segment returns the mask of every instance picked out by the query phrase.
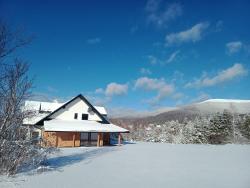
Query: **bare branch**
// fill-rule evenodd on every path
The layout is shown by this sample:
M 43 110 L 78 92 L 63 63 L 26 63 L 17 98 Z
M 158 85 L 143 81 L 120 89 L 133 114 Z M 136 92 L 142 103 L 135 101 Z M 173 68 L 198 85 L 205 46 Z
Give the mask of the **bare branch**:
M 17 49 L 22 47 L 28 44 L 30 44 L 33 38 L 34 37 L 26 37 L 22 36 L 22 32 L 23 31 L 19 30 L 12 32 L 9 28 L 4 22 L 0 20 L 0 62 L 2 62 L 4 58 L 5 58 L 11 54 L 13 54 Z

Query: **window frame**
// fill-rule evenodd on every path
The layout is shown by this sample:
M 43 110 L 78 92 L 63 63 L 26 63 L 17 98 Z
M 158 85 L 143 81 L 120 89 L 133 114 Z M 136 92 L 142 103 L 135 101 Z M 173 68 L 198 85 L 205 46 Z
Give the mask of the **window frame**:
M 74 119 L 76 119 L 77 121 L 78 117 L 78 113 L 74 113 Z
M 82 113 L 81 121 L 82 120 L 88 120 L 89 116 L 89 114 Z M 85 116 L 87 118 L 82 118 Z

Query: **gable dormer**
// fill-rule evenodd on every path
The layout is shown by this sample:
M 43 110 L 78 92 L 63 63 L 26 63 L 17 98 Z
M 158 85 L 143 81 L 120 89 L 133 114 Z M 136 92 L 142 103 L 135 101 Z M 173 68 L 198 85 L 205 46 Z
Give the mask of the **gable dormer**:
M 80 94 L 66 103 L 61 106 L 57 109 L 36 123 L 38 125 L 43 125 L 44 120 L 49 120 L 53 119 L 64 120 L 86 120 L 86 116 L 88 121 L 96 121 L 101 122 L 105 124 L 109 124 L 109 121 L 92 105 L 89 102 L 85 97 Z
M 76 98 L 76 99 L 67 105 L 63 108 L 62 108 L 50 116 L 51 119 L 66 120 L 83 120 L 98 121 L 102 121 L 102 119 L 98 116 L 96 112 L 94 112 L 92 108 L 88 106 L 85 101 L 80 98 Z

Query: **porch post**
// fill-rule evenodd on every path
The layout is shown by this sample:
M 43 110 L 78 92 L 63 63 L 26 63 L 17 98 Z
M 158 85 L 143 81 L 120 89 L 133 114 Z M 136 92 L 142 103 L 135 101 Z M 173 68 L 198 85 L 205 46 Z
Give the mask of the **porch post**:
M 97 139 L 97 147 L 100 147 L 100 140 L 101 134 L 102 133 L 98 132 Z
M 121 133 L 118 133 L 118 146 L 121 146 Z
M 100 145 L 102 148 L 103 144 L 103 133 L 100 133 Z
M 58 134 L 55 133 L 56 139 L 56 147 L 58 147 Z
M 76 133 L 74 131 L 73 136 L 73 147 L 75 147 L 75 135 Z

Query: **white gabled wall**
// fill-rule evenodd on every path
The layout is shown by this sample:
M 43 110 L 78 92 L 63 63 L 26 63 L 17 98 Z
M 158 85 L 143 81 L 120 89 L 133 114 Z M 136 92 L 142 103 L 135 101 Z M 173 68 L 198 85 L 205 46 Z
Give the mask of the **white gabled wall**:
M 84 101 L 79 98 L 78 98 L 71 103 L 67 105 L 65 109 L 61 109 L 50 117 L 54 119 L 65 120 L 75 120 L 74 118 L 74 114 L 77 113 L 78 113 L 78 119 L 75 121 L 81 121 L 82 115 L 83 114 L 88 114 L 88 120 L 95 121 L 101 121 L 101 120 L 98 115 L 93 112 L 91 113 L 88 112 L 89 107 L 88 106 Z

